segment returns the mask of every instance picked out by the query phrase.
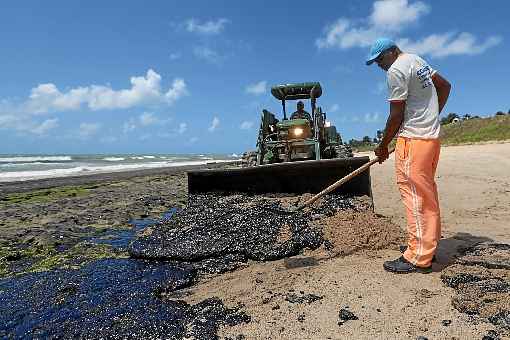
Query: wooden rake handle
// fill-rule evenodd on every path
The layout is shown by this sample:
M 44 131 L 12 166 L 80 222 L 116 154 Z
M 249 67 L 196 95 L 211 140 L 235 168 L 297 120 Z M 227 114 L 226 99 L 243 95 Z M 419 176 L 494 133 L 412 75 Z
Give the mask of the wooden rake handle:
M 312 204 L 317 200 L 323 196 L 339 187 L 353 178 L 357 176 L 367 170 L 371 166 L 379 161 L 379 157 L 375 157 L 375 158 L 357 169 L 340 179 L 323 190 L 302 204 L 298 206 L 295 210 L 297 211 L 302 209 Z M 388 151 L 388 156 L 396 150 L 393 148 Z

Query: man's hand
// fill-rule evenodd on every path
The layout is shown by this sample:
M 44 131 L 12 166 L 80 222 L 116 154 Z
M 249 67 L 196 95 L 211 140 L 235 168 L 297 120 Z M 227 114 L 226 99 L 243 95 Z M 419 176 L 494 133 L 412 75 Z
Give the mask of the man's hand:
M 374 151 L 375 155 L 379 158 L 378 159 L 379 164 L 383 163 L 387 158 L 388 160 L 389 154 L 387 145 L 383 145 L 379 144 Z

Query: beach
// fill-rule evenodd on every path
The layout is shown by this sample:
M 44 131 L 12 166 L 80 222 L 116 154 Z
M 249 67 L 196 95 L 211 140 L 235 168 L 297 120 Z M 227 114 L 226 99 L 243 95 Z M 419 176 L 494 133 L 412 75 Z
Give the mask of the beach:
M 445 286 L 440 276 L 452 262 L 460 247 L 478 242 L 489 241 L 510 243 L 510 211 L 510 178 L 508 171 L 510 164 L 510 144 L 486 144 L 442 147 L 437 179 L 442 215 L 443 233 L 438 252 L 438 263 L 433 264 L 433 273 L 428 275 L 417 274 L 397 275 L 385 272 L 382 267 L 383 261 L 397 258 L 400 254 L 396 248 L 330 259 L 317 265 L 306 265 L 312 262 L 306 257 L 258 264 L 242 271 L 225 275 L 193 288 L 194 298 L 199 299 L 207 294 L 219 296 L 231 303 L 244 302 L 253 320 L 250 324 L 240 326 L 248 338 L 277 339 L 305 338 L 310 339 L 417 339 L 420 335 L 430 339 L 481 339 L 495 325 L 479 321 L 475 317 L 461 313 L 453 307 L 452 300 L 456 291 Z M 371 169 L 372 188 L 376 213 L 390 217 L 398 226 L 405 227 L 405 212 L 400 200 L 393 171 L 393 157 L 381 165 L 376 164 Z M 290 291 L 312 293 L 325 296 L 319 303 L 297 305 L 288 303 L 284 296 Z M 360 319 L 337 326 L 338 310 L 346 305 Z M 447 327 L 442 324 L 443 320 L 451 320 Z M 271 298 L 271 303 L 263 304 L 267 297 Z M 305 321 L 299 322 L 298 317 L 303 314 Z M 235 329 L 226 329 L 227 334 L 232 334 Z M 297 262 L 303 265 L 289 265 Z M 277 304 L 281 308 L 273 309 Z
M 382 270 L 382 262 L 399 256 L 398 244 L 394 242 L 371 248 L 361 247 L 344 254 L 325 252 L 324 248 L 306 250 L 299 255 L 273 261 L 249 261 L 243 267 L 218 275 L 204 275 L 193 285 L 168 294 L 168 298 L 179 298 L 192 305 L 212 297 L 219 297 L 227 307 L 238 306 L 252 318 L 250 322 L 220 328 L 220 337 L 236 338 L 241 335 L 248 339 L 314 339 L 371 338 L 414 339 L 421 336 L 431 339 L 480 339 L 491 330 L 503 331 L 481 318 L 461 312 L 451 304 L 457 293 L 443 282 L 442 275 L 455 268 L 455 257 L 462 249 L 480 242 L 510 243 L 510 206 L 510 143 L 443 147 L 437 177 L 442 214 L 443 234 L 432 274 L 393 275 Z M 104 248 L 104 242 L 91 247 L 75 247 L 87 239 L 106 239 L 117 232 L 129 229 L 129 221 L 140 219 L 160 219 L 173 208 L 183 208 L 187 201 L 187 184 L 185 171 L 191 167 L 174 167 L 4 183 L 0 184 L 1 213 L 0 224 L 0 244 L 9 261 L 4 261 L 3 276 L 64 268 L 76 268 L 81 264 L 72 260 L 78 258 L 84 263 L 97 259 L 130 257 L 125 249 Z M 372 166 L 371 173 L 375 218 L 360 222 L 354 218 L 350 222 L 352 228 L 369 228 L 370 224 L 388 220 L 386 226 L 405 226 L 404 214 L 393 172 L 393 158 L 384 163 Z M 349 311 L 357 318 L 338 323 L 340 310 Z M 339 230 L 347 236 L 365 237 L 363 233 L 352 233 Z M 193 167 L 218 167 L 226 164 L 210 164 Z M 64 257 L 54 249 L 66 252 Z

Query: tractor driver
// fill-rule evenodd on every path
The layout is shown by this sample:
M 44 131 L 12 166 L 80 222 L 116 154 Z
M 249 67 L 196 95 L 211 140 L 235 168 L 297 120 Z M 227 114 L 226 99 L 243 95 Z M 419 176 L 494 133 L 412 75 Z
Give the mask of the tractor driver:
M 306 119 L 309 121 L 311 121 L 311 117 L 309 113 L 308 112 L 304 110 L 304 104 L 302 101 L 298 101 L 297 104 L 297 111 L 294 112 L 290 117 L 290 119 Z

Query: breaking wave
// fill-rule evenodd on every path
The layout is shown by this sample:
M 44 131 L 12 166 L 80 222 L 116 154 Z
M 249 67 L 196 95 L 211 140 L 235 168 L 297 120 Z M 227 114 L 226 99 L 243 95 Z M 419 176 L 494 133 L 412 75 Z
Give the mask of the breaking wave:
M 105 161 L 111 161 L 109 162 L 122 161 L 126 159 L 122 157 L 121 157 L 106 157 L 102 159 Z
M 191 161 L 182 161 L 178 162 L 172 161 L 167 161 L 143 163 L 110 165 L 78 166 L 70 168 L 51 169 L 43 170 L 19 171 L 0 172 L 0 182 L 23 181 L 37 179 L 62 177 L 101 173 L 121 172 L 123 171 L 147 169 L 153 168 L 172 167 L 199 165 L 210 163 L 210 161 L 202 160 L 193 160 Z M 230 160 L 215 160 L 216 163 L 230 162 Z
M 15 156 L 11 157 L 0 157 L 0 163 L 23 163 L 44 162 L 53 162 L 72 161 L 72 156 Z

